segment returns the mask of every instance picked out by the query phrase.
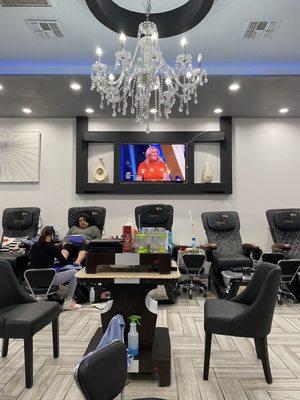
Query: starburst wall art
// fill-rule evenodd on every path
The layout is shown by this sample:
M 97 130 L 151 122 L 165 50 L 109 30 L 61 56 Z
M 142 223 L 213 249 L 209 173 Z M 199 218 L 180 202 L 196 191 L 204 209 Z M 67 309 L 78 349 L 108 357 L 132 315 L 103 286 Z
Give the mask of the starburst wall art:
M 41 136 L 40 132 L 0 132 L 0 183 L 34 183 L 39 182 L 40 162 L 40 150 Z

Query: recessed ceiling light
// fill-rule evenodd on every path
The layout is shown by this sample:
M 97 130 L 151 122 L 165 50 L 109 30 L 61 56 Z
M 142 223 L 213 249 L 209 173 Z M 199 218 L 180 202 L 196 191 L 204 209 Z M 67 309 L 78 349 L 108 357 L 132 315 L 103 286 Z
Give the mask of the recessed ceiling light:
M 0 90 L 3 90 L 4 88 L 2 84 L 0 84 Z
M 26 114 L 28 114 L 32 113 L 32 110 L 29 108 L 25 108 L 27 107 L 23 108 L 22 107 L 22 112 Z
M 151 114 L 156 114 L 157 113 L 157 109 L 155 108 L 151 108 L 150 111 Z
M 75 82 L 74 82 L 70 84 L 70 88 L 75 91 L 79 91 L 81 89 L 81 85 Z
M 219 108 L 215 108 L 217 109 L 214 109 L 214 113 L 219 114 L 223 112 L 223 109 Z
M 240 89 L 241 85 L 237 83 L 234 83 L 229 86 L 229 90 L 234 91 L 238 91 Z
M 280 110 L 279 108 L 279 113 L 284 114 L 289 112 L 289 109 L 287 108 L 281 108 Z
M 89 114 L 94 113 L 94 109 L 88 107 L 88 108 L 85 109 L 85 112 Z

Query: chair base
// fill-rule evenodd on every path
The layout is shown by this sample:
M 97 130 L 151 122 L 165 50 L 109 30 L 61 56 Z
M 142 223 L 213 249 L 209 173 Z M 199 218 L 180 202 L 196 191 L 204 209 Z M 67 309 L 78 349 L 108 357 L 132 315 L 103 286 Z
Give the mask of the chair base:
M 279 289 L 277 296 L 277 303 L 280 305 L 284 304 L 283 303 L 282 298 L 283 296 L 294 303 L 297 303 L 297 300 L 293 293 L 289 292 L 291 291 Z
M 210 285 L 211 291 L 214 292 L 219 299 L 224 299 L 229 300 L 237 295 L 239 289 L 242 285 L 242 281 L 238 282 L 234 281 L 231 281 L 230 284 L 225 287 L 220 285 L 212 280 L 211 279 Z
M 243 280 L 243 273 L 240 272 L 236 274 L 233 273 L 238 269 L 236 268 L 229 268 L 226 270 L 221 271 L 212 263 L 210 267 L 208 279 L 208 289 L 216 294 L 219 299 L 226 299 L 228 300 L 236 296 L 240 286 L 244 285 Z M 232 277 L 228 280 L 222 273 L 229 272 L 239 277 L 234 278 Z
M 193 281 L 185 280 L 180 282 L 179 281 L 178 289 L 182 288 L 184 292 L 188 292 L 189 294 L 189 299 L 192 299 L 193 292 L 197 292 L 201 295 L 202 293 L 203 297 L 207 297 L 207 287 L 204 283 L 197 281 Z

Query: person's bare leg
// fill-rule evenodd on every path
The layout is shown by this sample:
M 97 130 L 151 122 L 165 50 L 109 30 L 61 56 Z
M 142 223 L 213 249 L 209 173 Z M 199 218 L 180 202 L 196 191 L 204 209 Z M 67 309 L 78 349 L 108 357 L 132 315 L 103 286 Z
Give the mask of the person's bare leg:
M 80 250 L 82 251 L 79 251 L 77 258 L 74 262 L 73 264 L 76 265 L 81 265 L 81 264 L 85 258 L 86 256 L 86 251 L 84 250 Z
M 64 257 L 66 259 L 68 259 L 69 255 L 69 251 L 65 249 L 63 249 L 62 248 L 61 253 Z

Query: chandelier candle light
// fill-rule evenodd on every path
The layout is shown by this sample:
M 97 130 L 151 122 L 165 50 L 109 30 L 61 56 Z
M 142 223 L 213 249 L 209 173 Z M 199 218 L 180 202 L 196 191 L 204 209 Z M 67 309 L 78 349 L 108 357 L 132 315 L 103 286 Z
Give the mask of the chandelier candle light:
M 193 100 L 196 105 L 198 101 L 197 88 L 207 82 L 207 71 L 201 67 L 202 55 L 198 55 L 197 59 L 198 63 L 197 67 L 193 68 L 192 55 L 187 53 L 187 40 L 183 37 L 180 42 L 184 53 L 177 55 L 175 68 L 171 67 L 164 59 L 158 43 L 158 33 L 156 24 L 148 20 L 151 10 L 151 0 L 146 0 L 146 20 L 139 25 L 136 48 L 133 56 L 129 51 L 125 50 L 126 36 L 122 32 L 120 36 L 121 49 L 115 53 L 115 59 L 116 77 L 108 71 L 108 66 L 101 62 L 102 50 L 97 48 L 96 53 L 98 60 L 92 65 L 91 82 L 91 90 L 96 89 L 100 94 L 100 109 L 104 108 L 104 102 L 112 106 L 112 116 L 116 118 L 117 112 L 125 116 L 129 107 L 131 114 L 135 114 L 136 122 L 140 125 L 146 124 L 146 132 L 150 134 L 150 121 L 158 122 L 163 116 L 168 119 L 178 97 L 179 103 L 179 112 L 185 111 L 189 116 L 189 103 Z

